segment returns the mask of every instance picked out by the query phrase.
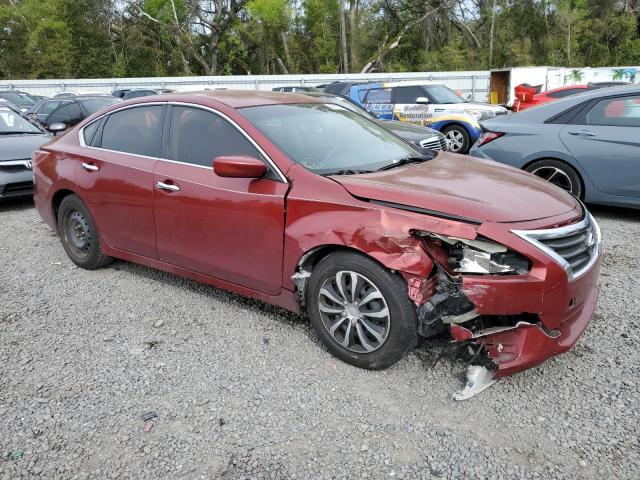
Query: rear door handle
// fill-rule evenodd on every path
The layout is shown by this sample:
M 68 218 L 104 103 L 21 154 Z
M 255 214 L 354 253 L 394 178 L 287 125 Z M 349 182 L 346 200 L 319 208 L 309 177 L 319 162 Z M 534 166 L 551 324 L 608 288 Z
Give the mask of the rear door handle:
M 177 192 L 180 191 L 180 187 L 174 184 L 170 184 L 159 181 L 156 183 L 156 187 L 161 190 L 173 192 Z
M 579 131 L 574 130 L 572 131 L 568 131 L 568 132 L 570 135 L 587 137 L 591 137 L 596 136 L 596 134 L 586 130 L 577 130 Z
M 91 172 L 98 171 L 99 169 L 99 167 L 95 165 L 86 163 L 82 163 L 82 168 L 86 170 Z

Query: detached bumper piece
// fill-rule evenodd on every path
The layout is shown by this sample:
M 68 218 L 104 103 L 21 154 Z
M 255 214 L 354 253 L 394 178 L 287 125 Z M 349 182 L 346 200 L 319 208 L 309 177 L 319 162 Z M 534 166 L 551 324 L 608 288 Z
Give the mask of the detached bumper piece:
M 470 365 L 467 374 L 467 385 L 463 390 L 454 394 L 454 399 L 463 400 L 473 397 L 493 384 L 496 380 L 539 365 L 552 357 L 566 352 L 573 348 L 585 330 L 595 310 L 599 289 L 594 287 L 581 307 L 575 309 L 565 321 L 555 330 L 549 330 L 541 322 L 531 323 L 527 317 L 512 320 L 512 325 L 496 325 L 481 329 L 476 328 L 483 320 L 479 318 L 460 324 L 451 324 L 450 331 L 454 341 L 468 341 L 476 344 L 484 350 L 489 358 L 497 367 L 495 374 L 484 366 Z

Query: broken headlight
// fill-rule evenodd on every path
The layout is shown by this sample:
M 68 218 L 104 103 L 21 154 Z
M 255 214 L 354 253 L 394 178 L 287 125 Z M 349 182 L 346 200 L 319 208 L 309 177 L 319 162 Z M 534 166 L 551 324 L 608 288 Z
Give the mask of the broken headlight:
M 447 267 L 455 273 L 480 274 L 526 274 L 530 268 L 530 263 L 527 258 L 501 244 L 485 239 L 469 240 L 437 234 L 422 234 L 430 240 L 438 242 L 448 254 Z

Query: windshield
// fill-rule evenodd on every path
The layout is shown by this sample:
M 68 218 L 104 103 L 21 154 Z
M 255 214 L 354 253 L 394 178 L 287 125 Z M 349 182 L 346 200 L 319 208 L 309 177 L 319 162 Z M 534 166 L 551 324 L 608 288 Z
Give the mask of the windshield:
M 89 115 L 120 101 L 120 100 L 114 97 L 105 97 L 103 98 L 98 98 L 88 99 L 82 100 L 82 103 Z
M 421 88 L 423 88 L 433 100 L 433 103 L 439 104 L 465 103 L 465 100 L 453 91 L 443 85 L 425 85 Z
M 34 105 L 35 101 L 20 94 L 15 92 L 2 92 L 0 96 L 1 97 L 17 106 L 22 107 Z
M 40 129 L 26 119 L 9 108 L 0 106 L 0 135 L 7 134 L 37 133 L 38 134 L 43 133 Z
M 332 104 L 282 104 L 242 108 L 238 110 L 295 162 L 318 174 L 328 174 L 349 171 L 359 172 L 375 170 L 404 158 L 418 156 L 418 152 L 386 130 L 369 120 L 338 105 Z

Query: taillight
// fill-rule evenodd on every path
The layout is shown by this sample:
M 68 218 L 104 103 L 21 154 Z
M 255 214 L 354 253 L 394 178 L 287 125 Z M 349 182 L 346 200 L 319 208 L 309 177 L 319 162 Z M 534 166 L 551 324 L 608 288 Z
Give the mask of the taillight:
M 496 132 L 486 131 L 481 134 L 478 140 L 477 146 L 481 146 L 486 144 L 504 135 L 504 133 L 502 132 Z

